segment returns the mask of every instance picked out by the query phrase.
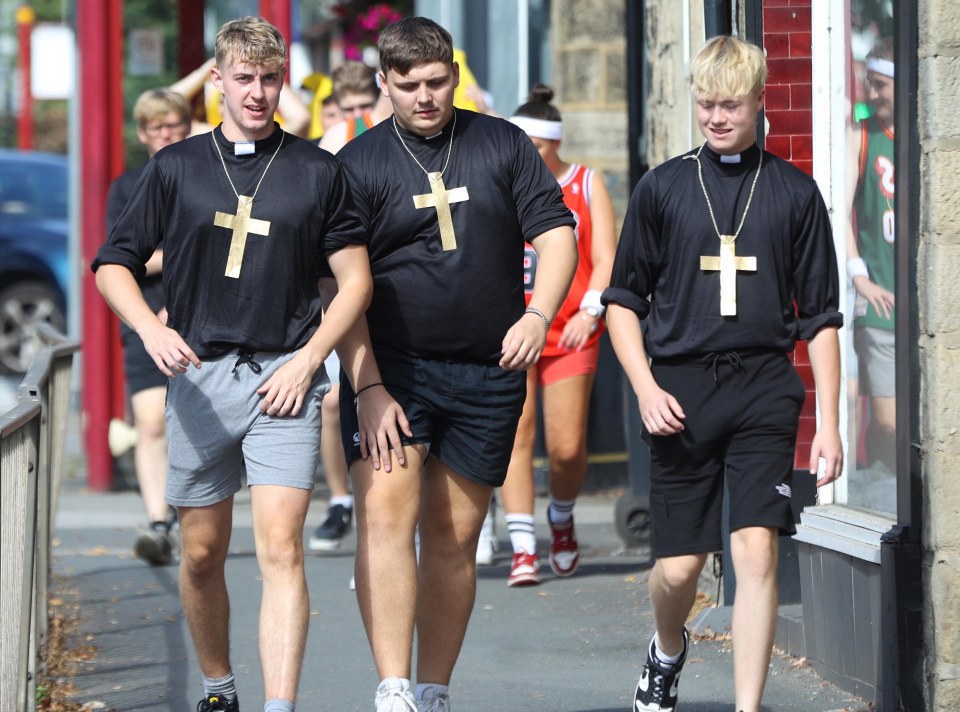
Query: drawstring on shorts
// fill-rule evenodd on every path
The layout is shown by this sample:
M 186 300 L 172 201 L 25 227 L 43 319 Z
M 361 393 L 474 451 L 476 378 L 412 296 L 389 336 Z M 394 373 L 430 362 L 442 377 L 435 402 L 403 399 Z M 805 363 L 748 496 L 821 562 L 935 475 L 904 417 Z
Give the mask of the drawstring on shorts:
M 712 369 L 715 383 L 719 383 L 719 378 L 718 374 L 721 361 L 725 362 L 732 367 L 735 372 L 743 372 L 744 366 L 741 357 L 737 352 L 731 351 L 727 352 L 714 352 L 704 355 L 700 360 L 708 369 Z
M 239 349 L 237 359 L 231 373 L 236 374 L 239 367 L 245 364 L 256 374 L 261 374 L 262 368 L 260 364 L 254 360 L 255 353 L 244 349 Z

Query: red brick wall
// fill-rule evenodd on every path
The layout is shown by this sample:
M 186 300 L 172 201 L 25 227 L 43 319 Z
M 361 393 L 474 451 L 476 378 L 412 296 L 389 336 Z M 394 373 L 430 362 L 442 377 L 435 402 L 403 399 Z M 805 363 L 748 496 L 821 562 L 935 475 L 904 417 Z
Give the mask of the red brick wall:
M 766 143 L 766 149 L 789 161 L 808 174 L 812 174 L 812 74 L 811 51 L 811 0 L 763 0 L 763 45 L 766 51 L 769 73 L 766 87 L 765 114 L 769 127 Z M 808 468 L 809 448 L 816 429 L 816 412 L 814 384 L 806 343 L 800 342 L 793 355 L 794 363 L 807 388 L 807 399 L 801 415 L 795 458 L 795 469 Z

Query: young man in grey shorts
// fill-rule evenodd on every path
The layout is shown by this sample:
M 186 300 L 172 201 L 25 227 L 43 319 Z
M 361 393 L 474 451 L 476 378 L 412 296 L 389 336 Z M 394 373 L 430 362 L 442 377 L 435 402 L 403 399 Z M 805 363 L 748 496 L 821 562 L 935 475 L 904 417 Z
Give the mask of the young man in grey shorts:
M 314 145 L 285 133 L 273 121 L 283 83 L 286 46 L 278 30 L 264 20 L 248 17 L 226 23 L 218 32 L 212 80 L 224 96 L 224 121 L 218 129 L 161 150 L 149 163 L 129 203 L 94 262 L 98 287 L 117 314 L 138 334 L 156 365 L 170 378 L 166 413 L 170 455 L 167 500 L 178 508 L 182 532 L 181 597 L 204 680 L 204 695 L 197 712 L 240 710 L 229 657 L 229 606 L 224 570 L 231 534 L 233 496 L 239 489 L 242 465 L 251 488 L 255 543 L 263 581 L 259 639 L 267 712 L 290 712 L 294 709 L 308 622 L 308 597 L 303 566 L 302 532 L 318 454 L 319 404 L 329 384 L 321 365 L 333 347 L 365 310 L 373 291 L 364 237 L 337 160 Z M 168 320 L 162 324 L 143 299 L 135 278 L 162 239 Z M 339 289 L 322 320 L 317 275 L 326 260 Z

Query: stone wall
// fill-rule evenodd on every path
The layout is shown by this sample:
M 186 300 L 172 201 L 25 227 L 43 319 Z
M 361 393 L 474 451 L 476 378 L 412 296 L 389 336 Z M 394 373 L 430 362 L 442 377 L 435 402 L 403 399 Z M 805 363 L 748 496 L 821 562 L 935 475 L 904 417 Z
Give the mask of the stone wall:
M 960 485 L 957 480 L 960 469 L 960 282 L 957 277 L 960 272 L 960 115 L 956 112 L 960 101 L 960 5 L 954 0 L 921 0 L 919 7 L 918 125 L 920 145 L 920 217 L 917 273 L 919 302 L 920 420 L 924 489 L 924 523 L 927 710 L 960 710 L 960 544 Z
M 561 153 L 565 160 L 586 164 L 602 174 L 614 204 L 618 223 L 623 221 L 629 189 L 627 138 L 626 10 L 624 0 L 555 0 L 551 5 L 551 39 L 555 100 L 563 116 L 564 136 Z

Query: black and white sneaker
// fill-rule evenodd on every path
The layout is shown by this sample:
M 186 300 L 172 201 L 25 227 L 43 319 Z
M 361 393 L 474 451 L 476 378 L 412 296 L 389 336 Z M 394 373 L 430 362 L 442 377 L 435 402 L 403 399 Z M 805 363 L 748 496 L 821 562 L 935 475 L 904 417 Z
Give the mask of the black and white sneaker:
M 650 642 L 647 659 L 636 689 L 634 712 L 674 712 L 677 704 L 679 679 L 687 654 L 689 638 L 688 630 L 683 628 L 683 650 L 679 661 L 673 665 L 661 663 L 656 657 L 654 641 Z
M 338 548 L 342 539 L 351 528 L 353 509 L 338 504 L 330 507 L 323 523 L 319 525 L 309 539 L 308 548 L 312 551 L 332 551 Z
M 197 712 L 239 712 L 239 703 L 236 697 L 231 701 L 221 695 L 211 694 L 203 698 L 197 705 Z

